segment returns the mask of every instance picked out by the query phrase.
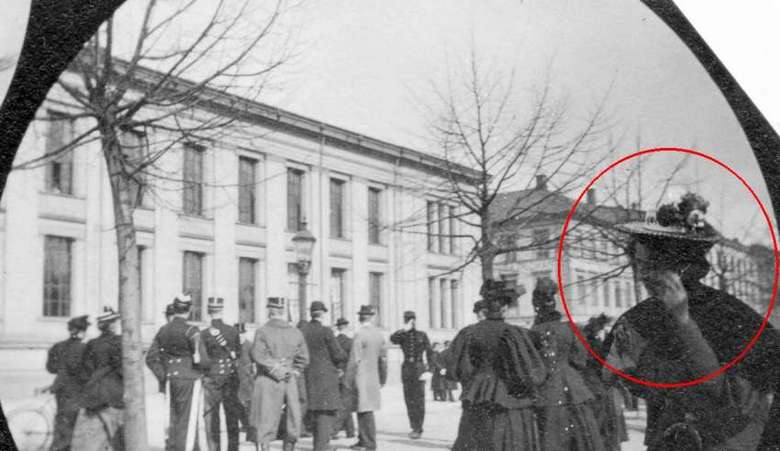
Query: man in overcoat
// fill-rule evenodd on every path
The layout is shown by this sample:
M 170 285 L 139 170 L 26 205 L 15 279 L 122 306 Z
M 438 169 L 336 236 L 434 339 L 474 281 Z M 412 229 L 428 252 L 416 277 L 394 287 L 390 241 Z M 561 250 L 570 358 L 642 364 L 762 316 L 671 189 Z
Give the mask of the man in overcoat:
M 239 331 L 241 340 L 241 352 L 238 360 L 237 367 L 239 383 L 238 395 L 238 399 L 241 405 L 240 422 L 246 433 L 246 440 L 252 442 L 257 442 L 254 426 L 250 423 L 249 419 L 254 381 L 256 374 L 256 367 L 251 357 L 252 341 L 248 336 L 248 332 L 244 323 L 239 323 L 234 326 Z
M 241 407 L 238 398 L 239 381 L 237 371 L 237 360 L 241 351 L 240 338 L 238 331 L 233 327 L 227 325 L 223 322 L 222 317 L 224 306 L 224 298 L 209 297 L 207 311 L 211 318 L 211 323 L 209 327 L 201 332 L 201 338 L 205 351 L 203 368 L 205 372 L 203 379 L 204 403 L 204 421 L 206 428 L 206 435 L 209 451 L 220 451 L 220 406 L 223 406 L 226 425 L 228 451 L 237 451 L 239 443 L 239 420 Z
M 269 320 L 256 331 L 251 353 L 252 358 L 257 365 L 258 375 L 255 380 L 251 410 L 251 423 L 256 427 L 258 440 L 261 450 L 270 450 L 270 442 L 276 438 L 279 428 L 281 415 L 285 413 L 284 435 L 284 451 L 293 450 L 301 428 L 302 414 L 298 389 L 298 381 L 309 362 L 309 353 L 302 333 L 285 320 L 286 303 L 284 298 L 273 297 L 268 299 L 267 305 Z
M 409 437 L 413 439 L 419 439 L 423 431 L 423 426 L 425 411 L 425 380 L 420 380 L 423 373 L 428 372 L 433 361 L 433 352 L 427 334 L 416 329 L 416 314 L 412 311 L 405 311 L 404 316 L 404 327 L 390 336 L 391 343 L 399 345 L 403 353 L 404 358 L 401 369 L 404 397 L 411 430 Z
M 364 450 L 373 450 L 377 449 L 375 421 L 373 412 L 381 409 L 381 389 L 385 384 L 387 376 L 387 359 L 385 345 L 385 340 L 381 332 L 372 324 L 375 316 L 374 306 L 369 305 L 362 305 L 359 312 L 359 327 L 353 339 L 353 344 L 348 363 L 346 378 L 348 389 L 357 397 L 358 441 L 351 449 Z
M 342 402 L 342 406 L 338 412 L 337 424 L 333 432 L 333 438 L 335 438 L 341 430 L 345 430 L 348 439 L 355 437 L 355 427 L 352 415 L 354 408 L 349 392 L 346 387 L 345 382 L 345 376 L 348 360 L 352 346 L 352 339 L 345 332 L 350 322 L 344 318 L 339 318 L 336 323 L 336 327 L 339 333 L 335 337 L 348 358 L 339 367 L 340 370 L 339 385 Z
M 162 326 L 155 337 L 146 357 L 147 365 L 158 380 L 160 387 L 166 387 L 170 397 L 169 436 L 167 442 L 168 451 L 188 451 L 197 443 L 203 440 L 198 435 L 198 426 L 202 411 L 201 358 L 205 354 L 200 337 L 200 332 L 198 328 L 187 323 L 192 304 L 191 297 L 187 295 L 180 295 L 173 300 L 174 315 L 170 322 Z
M 72 449 L 87 451 L 124 450 L 122 428 L 124 421 L 124 414 L 122 360 L 122 347 L 121 338 L 117 331 L 120 315 L 107 306 L 103 313 L 97 317 L 97 326 L 101 332 L 100 336 L 89 341 L 86 345 L 83 357 L 82 369 L 86 382 L 83 389 L 81 400 L 81 409 L 74 429 Z
M 54 421 L 54 432 L 51 450 L 66 450 L 70 449 L 72 435 L 79 409 L 78 399 L 81 393 L 83 384 L 81 368 L 83 354 L 85 347 L 83 340 L 85 332 L 89 325 L 88 314 L 70 319 L 67 325 L 70 337 L 66 340 L 54 344 L 48 352 L 46 367 L 48 372 L 56 375 L 50 390 L 55 396 L 57 405 Z
M 326 451 L 335 425 L 338 411 L 342 406 L 342 402 L 339 388 L 339 366 L 347 360 L 347 356 L 338 343 L 332 330 L 322 324 L 321 319 L 328 310 L 321 301 L 313 301 L 310 307 L 311 320 L 301 327 L 310 356 L 309 364 L 305 370 L 305 377 L 307 396 L 307 406 L 312 428 L 314 451 Z

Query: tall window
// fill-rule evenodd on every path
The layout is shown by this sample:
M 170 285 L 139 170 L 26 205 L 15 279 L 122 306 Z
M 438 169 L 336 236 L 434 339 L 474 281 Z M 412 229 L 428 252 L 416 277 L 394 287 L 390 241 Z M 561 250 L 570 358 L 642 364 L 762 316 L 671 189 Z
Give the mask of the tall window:
M 331 278 L 329 287 L 330 291 L 331 315 L 332 323 L 335 324 L 336 320 L 341 317 L 346 317 L 344 296 L 345 292 L 345 270 L 338 268 L 331 268 Z
M 239 315 L 239 322 L 244 323 L 252 323 L 256 322 L 256 315 L 255 311 L 256 299 L 256 287 L 257 259 L 241 257 L 239 259 Z
M 43 298 L 43 315 L 53 317 L 66 317 L 70 315 L 71 305 L 72 263 L 72 250 L 73 240 L 69 238 L 53 236 L 46 236 L 44 243 L 44 275 Z
M 299 312 L 299 276 L 297 266 L 295 263 L 288 263 L 287 267 L 288 279 L 288 286 L 289 292 L 288 297 L 288 318 L 296 320 L 300 317 Z
M 625 281 L 623 285 L 624 292 L 624 296 L 623 296 L 626 302 L 626 306 L 628 306 L 632 305 L 632 293 L 631 286 L 630 282 Z
M 439 318 L 436 314 L 437 308 L 436 309 L 438 300 L 436 296 L 436 288 L 437 281 L 435 277 L 428 277 L 428 292 L 429 314 L 429 326 L 434 329 L 439 329 Z
M 457 319 L 458 315 L 459 297 L 459 284 L 458 280 L 450 280 L 450 291 L 451 313 L 451 327 L 456 329 L 459 325 Z
M 345 183 L 343 180 L 335 179 L 330 179 L 330 238 L 345 238 L 344 215 L 344 189 Z
M 440 288 L 439 286 L 440 303 L 441 327 L 445 329 L 451 328 L 450 319 L 449 285 L 447 279 L 443 278 L 439 280 Z
M 379 272 L 369 272 L 369 299 L 370 305 L 374 306 L 376 313 L 376 324 L 384 327 L 383 319 L 381 315 L 382 306 L 383 282 L 384 274 Z
M 239 222 L 246 224 L 257 224 L 256 206 L 257 202 L 257 180 L 256 176 L 257 160 L 245 157 L 239 157 L 239 197 L 238 201 L 239 215 Z
M 426 206 L 427 235 L 427 250 L 431 252 L 436 252 L 436 243 L 437 243 L 435 235 L 436 225 L 436 203 L 432 201 L 427 201 Z
M 185 214 L 199 216 L 203 216 L 204 169 L 204 149 L 189 145 L 184 148 L 183 159 L 183 210 Z
M 622 297 L 622 293 L 619 281 L 615 281 L 614 284 L 614 300 L 615 306 L 619 308 L 623 306 Z
M 183 254 L 183 278 L 182 289 L 183 293 L 189 294 L 192 299 L 192 307 L 190 319 L 194 321 L 202 321 L 202 316 L 203 268 L 204 254 L 199 252 L 185 251 Z
M 133 131 L 125 131 L 120 136 L 120 145 L 128 166 L 128 171 L 133 173 L 132 178 L 129 183 L 132 196 L 135 198 L 137 206 L 151 206 L 149 192 L 148 179 L 145 170 L 140 166 L 144 164 L 147 157 L 147 139 L 145 135 L 141 133 Z
M 438 220 L 439 235 L 438 239 L 439 243 L 439 252 L 443 254 L 447 253 L 449 250 L 449 238 L 448 225 L 449 223 L 447 214 L 448 212 L 447 206 L 442 203 L 438 203 L 438 212 L 439 222 Z
M 539 258 L 549 258 L 549 244 L 547 243 L 549 239 L 549 231 L 546 229 L 534 229 L 533 232 L 533 244 L 536 248 L 536 256 Z
M 303 216 L 303 192 L 304 172 L 298 169 L 288 168 L 287 173 L 287 231 L 297 231 L 302 228 Z
M 381 228 L 381 195 L 382 191 L 380 189 L 371 187 L 368 192 L 368 236 L 370 244 L 381 244 L 380 236 Z
M 449 243 L 450 246 L 449 251 L 450 254 L 456 254 L 456 236 L 455 238 L 456 232 L 456 211 L 454 206 L 448 207 L 449 211 L 449 232 L 450 236 Z
M 72 141 L 74 137 L 74 126 L 73 121 L 65 118 L 56 119 L 56 114 L 49 124 L 48 132 L 46 138 L 45 151 L 47 155 L 51 154 L 53 157 L 46 166 L 45 181 L 45 188 L 47 192 L 71 195 L 73 194 L 73 153 L 71 148 L 63 152 L 64 147 Z
M 589 295 L 592 296 L 591 305 L 594 306 L 599 306 L 599 284 L 598 286 L 599 281 L 596 274 L 590 273 L 589 278 L 590 276 L 590 290 Z

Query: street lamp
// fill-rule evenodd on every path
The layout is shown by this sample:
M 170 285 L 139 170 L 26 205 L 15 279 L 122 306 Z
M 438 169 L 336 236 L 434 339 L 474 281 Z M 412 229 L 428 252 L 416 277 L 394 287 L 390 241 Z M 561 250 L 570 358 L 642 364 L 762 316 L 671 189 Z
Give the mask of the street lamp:
M 306 295 L 306 279 L 311 265 L 312 259 L 313 249 L 316 239 L 311 232 L 307 229 L 305 220 L 303 221 L 299 229 L 295 234 L 292 239 L 296 257 L 296 267 L 299 277 L 298 295 L 299 299 L 299 313 L 301 322 L 306 320 L 306 308 L 307 304 Z

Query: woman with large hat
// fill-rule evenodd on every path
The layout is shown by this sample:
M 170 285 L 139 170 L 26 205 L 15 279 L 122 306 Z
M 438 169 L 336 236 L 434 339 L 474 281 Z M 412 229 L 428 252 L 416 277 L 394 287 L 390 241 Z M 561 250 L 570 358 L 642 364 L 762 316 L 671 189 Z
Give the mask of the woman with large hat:
M 558 286 L 547 277 L 538 279 L 532 295 L 533 306 L 536 313 L 534 324 L 531 330 L 532 337 L 545 363 L 549 375 L 545 382 L 539 387 L 536 402 L 538 423 L 542 446 L 544 450 L 600 451 L 606 449 L 593 411 L 591 407 L 595 398 L 593 394 L 588 388 L 580 372 L 585 369 L 587 363 L 586 352 L 568 324 L 561 321 L 562 315 L 556 308 L 555 294 Z
M 634 271 L 651 296 L 619 317 L 606 340 L 607 362 L 623 372 L 645 381 L 660 383 L 684 383 L 712 374 L 739 355 L 759 330 L 762 318 L 746 304 L 724 292 L 704 285 L 700 282 L 710 270 L 706 254 L 720 238 L 719 233 L 705 220 L 708 202 L 696 194 L 688 193 L 675 203 L 663 205 L 655 217 L 646 221 L 623 224 L 617 228 L 629 235 L 628 254 Z M 632 393 L 646 400 L 648 408 L 645 442 L 651 451 L 670 449 L 756 450 L 763 426 L 760 416 L 750 407 L 757 398 L 756 391 L 775 391 L 778 378 L 778 354 L 780 348 L 776 331 L 769 327 L 764 332 L 762 338 L 741 362 L 721 375 L 698 384 L 681 388 L 656 388 L 624 380 L 623 382 Z M 609 381 L 618 377 L 605 369 L 604 374 Z
M 517 293 L 500 281 L 486 280 L 481 290 L 487 312 L 485 320 L 466 327 L 459 332 L 452 343 L 447 361 L 447 376 L 462 383 L 462 416 L 453 450 L 539 450 L 540 444 L 533 409 L 533 399 L 536 389 L 545 379 L 546 371 L 541 358 L 535 349 L 527 330 L 506 323 L 503 318 L 507 308 L 516 301 Z

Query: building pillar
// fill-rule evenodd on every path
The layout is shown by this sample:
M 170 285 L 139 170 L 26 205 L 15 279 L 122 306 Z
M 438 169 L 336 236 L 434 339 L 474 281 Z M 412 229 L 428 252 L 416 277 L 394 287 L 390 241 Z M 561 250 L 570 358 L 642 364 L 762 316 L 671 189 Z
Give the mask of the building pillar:
M 288 235 L 286 231 L 286 222 L 287 214 L 286 195 L 287 171 L 284 159 L 270 155 L 266 159 L 266 194 L 265 205 L 267 205 L 266 226 L 267 234 L 265 272 L 266 270 L 267 297 L 288 297 L 287 267 L 286 248 L 288 244 Z
M 214 188 L 212 216 L 214 223 L 214 263 L 212 267 L 213 293 L 204 293 L 204 303 L 209 296 L 223 297 L 225 304 L 224 311 L 225 323 L 232 324 L 238 322 L 239 315 L 238 284 L 238 259 L 236 255 L 235 234 L 238 217 L 238 161 L 237 154 L 231 150 L 216 148 L 209 152 L 213 163 L 213 184 Z
M 352 287 L 349 298 L 353 300 L 349 314 L 354 316 L 362 304 L 369 304 L 368 269 L 368 186 L 365 179 L 353 177 L 350 192 L 352 209 L 351 209 L 353 257 L 352 259 L 351 276 Z

